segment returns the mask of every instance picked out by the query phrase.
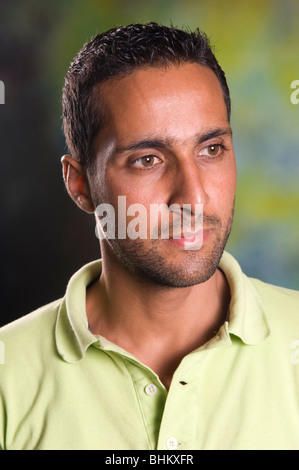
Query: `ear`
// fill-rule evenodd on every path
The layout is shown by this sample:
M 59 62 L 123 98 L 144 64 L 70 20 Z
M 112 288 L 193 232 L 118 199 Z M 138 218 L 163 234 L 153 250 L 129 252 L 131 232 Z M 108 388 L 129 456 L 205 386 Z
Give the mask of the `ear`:
M 81 209 L 89 213 L 94 213 L 95 208 L 90 195 L 90 191 L 88 182 L 86 174 L 84 169 L 79 162 L 69 155 L 64 155 L 61 160 L 63 169 L 63 178 L 68 192 L 70 196 L 77 205 Z

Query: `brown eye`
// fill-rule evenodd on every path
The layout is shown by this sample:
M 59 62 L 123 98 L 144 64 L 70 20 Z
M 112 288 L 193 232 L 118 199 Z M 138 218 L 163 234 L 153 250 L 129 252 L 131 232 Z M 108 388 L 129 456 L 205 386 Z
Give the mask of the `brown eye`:
M 225 150 L 223 145 L 221 144 L 214 144 L 210 145 L 201 150 L 200 154 L 201 156 L 212 157 L 216 157 L 221 155 L 223 150 Z
M 154 161 L 155 157 L 151 155 L 143 157 L 142 158 L 142 162 L 143 166 L 148 167 L 153 165 L 154 163 Z
M 136 160 L 135 159 L 134 166 L 141 168 L 150 168 L 159 163 L 160 159 L 157 157 L 153 155 L 148 155 L 141 157 Z
M 214 156 L 215 156 L 219 153 L 220 147 L 220 145 L 212 145 L 208 147 L 208 149 L 209 155 Z

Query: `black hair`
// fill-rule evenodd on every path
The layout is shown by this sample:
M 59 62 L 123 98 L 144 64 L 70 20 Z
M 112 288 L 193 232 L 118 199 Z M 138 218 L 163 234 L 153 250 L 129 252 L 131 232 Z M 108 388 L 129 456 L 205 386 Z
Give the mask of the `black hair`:
M 198 30 L 190 31 L 158 25 L 157 23 L 152 22 L 145 24 L 133 24 L 126 26 L 117 27 L 98 35 L 90 42 L 84 45 L 72 62 L 65 78 L 62 101 L 63 109 L 63 128 L 69 150 L 73 157 L 79 161 L 86 170 L 90 169 L 95 158 L 94 153 L 94 141 L 103 124 L 104 120 L 98 85 L 114 77 L 130 74 L 134 69 L 155 66 L 166 67 L 171 64 L 196 63 L 209 67 L 216 74 L 221 86 L 229 120 L 231 109 L 230 95 L 225 76 L 213 53 L 207 36 Z

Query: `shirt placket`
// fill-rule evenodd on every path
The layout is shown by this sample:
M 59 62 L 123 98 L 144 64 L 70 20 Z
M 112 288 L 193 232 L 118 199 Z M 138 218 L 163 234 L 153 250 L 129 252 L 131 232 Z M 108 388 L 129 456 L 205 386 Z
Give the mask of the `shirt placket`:
M 205 412 L 202 407 L 202 399 L 206 385 L 206 362 L 213 349 L 230 345 L 231 342 L 228 335 L 226 326 L 224 326 L 215 337 L 207 344 L 185 357 L 182 361 L 174 374 L 168 394 L 161 422 L 157 446 L 157 450 L 197 450 L 200 445 L 200 439 L 198 435 L 198 431 L 205 426 Z
M 191 450 L 196 448 L 196 434 L 199 410 L 198 406 L 200 398 L 200 389 L 199 384 L 200 378 L 198 369 L 190 370 L 191 363 L 186 369 L 186 364 L 181 364 L 174 375 L 168 394 L 160 426 L 158 442 L 157 443 L 157 450 L 182 450 L 187 449 Z M 198 367 L 198 361 L 196 361 L 196 367 Z
M 131 375 L 134 385 L 140 408 L 140 412 L 146 429 L 151 448 L 156 449 L 160 426 L 167 396 L 167 391 L 155 373 L 137 361 L 127 361 L 126 365 Z

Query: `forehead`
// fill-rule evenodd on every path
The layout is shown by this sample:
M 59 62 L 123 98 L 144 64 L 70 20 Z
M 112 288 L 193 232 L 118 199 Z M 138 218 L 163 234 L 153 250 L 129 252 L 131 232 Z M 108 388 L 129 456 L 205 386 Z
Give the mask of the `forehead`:
M 123 140 L 130 137 L 144 135 L 166 134 L 170 137 L 186 139 L 189 133 L 199 132 L 205 128 L 218 127 L 227 125 L 227 111 L 220 83 L 213 71 L 209 68 L 198 64 L 188 63 L 179 66 L 171 65 L 166 68 L 158 67 L 152 67 L 136 70 L 127 76 L 120 78 L 113 78 L 101 85 L 101 93 L 104 115 L 104 134 L 108 134 L 116 140 Z

